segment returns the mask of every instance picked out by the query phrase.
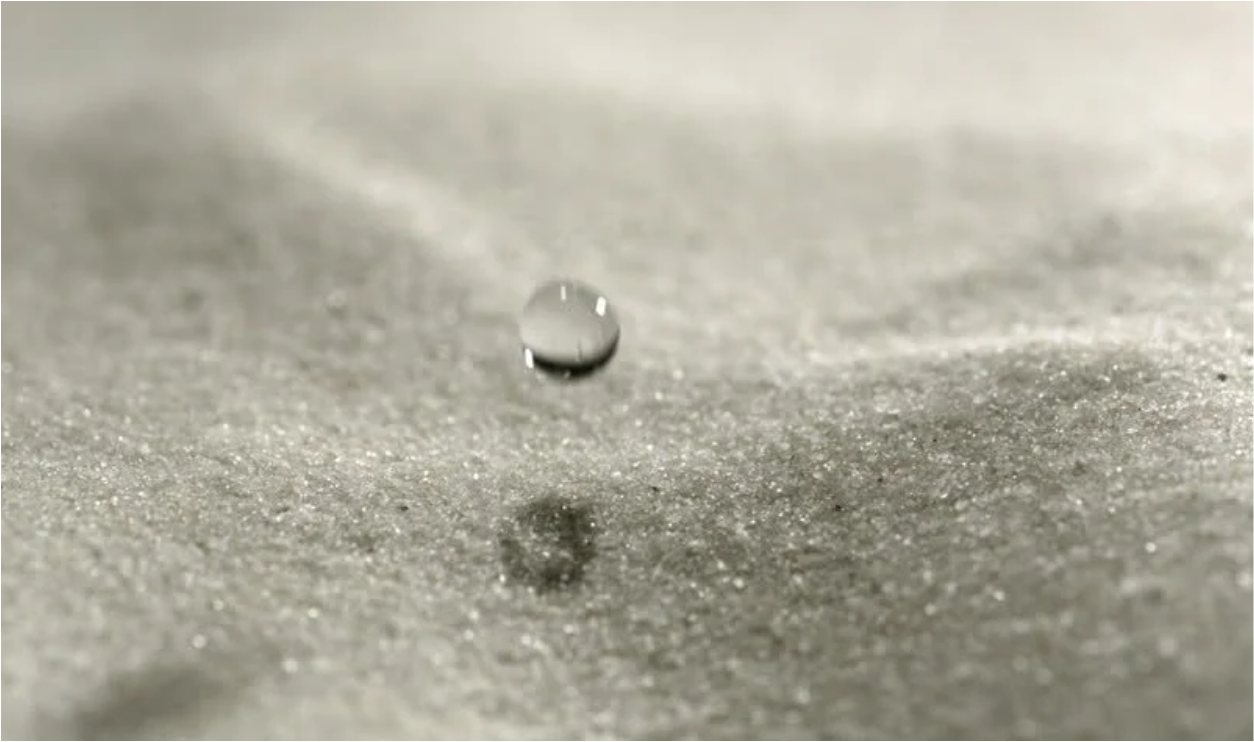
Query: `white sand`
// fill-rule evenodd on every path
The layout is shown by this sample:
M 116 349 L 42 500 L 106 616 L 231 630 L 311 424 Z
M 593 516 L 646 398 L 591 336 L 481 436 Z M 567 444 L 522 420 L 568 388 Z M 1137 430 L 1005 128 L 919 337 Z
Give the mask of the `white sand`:
M 1251 737 L 1252 197 L 1251 6 L 329 6 L 276 6 L 11 6 L 3 32 L 3 715 L 5 736 L 253 738 Z M 536 382 L 520 365 L 514 316 L 531 289 L 550 275 L 576 275 L 608 292 L 625 326 L 619 356 L 603 375 L 570 387 Z M 535 593 L 537 554 L 520 569 L 509 554 L 548 545 L 581 562 L 573 586 Z M 528 520 L 538 501 L 588 518 Z

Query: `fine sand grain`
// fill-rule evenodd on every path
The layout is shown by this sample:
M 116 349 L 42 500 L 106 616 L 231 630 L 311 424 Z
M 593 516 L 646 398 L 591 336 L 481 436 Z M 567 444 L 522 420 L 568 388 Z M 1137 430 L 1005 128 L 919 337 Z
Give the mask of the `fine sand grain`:
M 3 734 L 9 738 L 777 738 L 1251 738 L 1252 678 L 1252 58 L 1250 5 L 344 6 L 11 5 L 3 32 Z M 591 282 L 613 299 L 624 329 L 617 357 L 602 374 L 566 386 L 533 378 L 520 363 L 516 315 L 537 283 L 560 274 Z

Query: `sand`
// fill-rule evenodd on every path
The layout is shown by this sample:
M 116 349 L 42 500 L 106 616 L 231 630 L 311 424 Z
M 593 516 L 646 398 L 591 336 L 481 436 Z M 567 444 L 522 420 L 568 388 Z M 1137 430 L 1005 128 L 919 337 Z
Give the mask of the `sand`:
M 1252 504 L 1251 6 L 1198 6 L 185 6 L 12 6 L 3 33 L 3 734 L 8 738 L 1251 738 Z M 616 359 L 602 373 L 569 385 L 536 379 L 520 363 L 516 314 L 536 284 L 559 274 L 590 282 L 614 300 L 624 330 Z

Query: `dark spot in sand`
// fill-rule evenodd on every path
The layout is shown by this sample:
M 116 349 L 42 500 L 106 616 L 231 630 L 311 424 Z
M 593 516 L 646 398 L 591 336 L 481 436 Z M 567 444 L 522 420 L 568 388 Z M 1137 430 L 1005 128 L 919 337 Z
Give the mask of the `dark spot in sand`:
M 1221 372 L 1216 375 L 1217 380 L 1223 382 L 1228 380 L 1228 376 L 1225 372 Z
M 330 316 L 336 319 L 344 319 L 348 314 L 348 304 L 343 292 L 336 291 L 326 298 L 325 309 Z
M 655 485 L 650 485 L 649 488 L 653 493 L 659 493 L 661 492 L 661 488 Z
M 597 527 L 591 506 L 566 498 L 551 496 L 529 502 L 510 513 L 502 523 L 498 537 L 499 552 L 505 574 L 510 580 L 525 584 L 541 592 L 569 587 L 581 581 L 588 563 L 597 555 L 595 542 Z
M 86 740 L 137 739 L 168 739 L 175 730 L 187 732 L 223 710 L 239 692 L 239 684 L 217 677 L 195 665 L 159 665 L 139 670 L 121 673 L 110 678 L 98 695 L 83 707 L 72 711 L 69 728 L 54 730 L 58 733 L 50 737 Z
M 229 478 L 222 476 L 214 477 L 213 485 L 221 495 L 237 499 L 246 499 L 250 496 L 248 492 Z
M 405 504 L 397 505 L 397 510 L 400 512 L 409 512 L 410 506 Z
M 178 303 L 182 309 L 193 312 L 201 310 L 206 305 L 206 297 L 200 290 L 193 288 L 187 288 L 179 296 Z
M 380 543 L 382 539 L 376 534 L 368 532 L 359 532 L 348 537 L 349 543 L 359 552 L 366 554 L 373 554 L 377 552 Z

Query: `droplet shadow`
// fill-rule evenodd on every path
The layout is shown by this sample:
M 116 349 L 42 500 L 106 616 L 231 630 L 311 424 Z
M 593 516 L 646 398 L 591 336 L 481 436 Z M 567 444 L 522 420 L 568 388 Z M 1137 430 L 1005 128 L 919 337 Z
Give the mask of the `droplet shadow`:
M 246 640 L 236 647 L 170 654 L 168 649 L 139 665 L 129 665 L 109 672 L 82 696 L 76 693 L 74 702 L 49 698 L 53 703 L 31 710 L 31 714 L 18 714 L 5 725 L 4 738 L 91 740 L 199 738 L 211 733 L 214 720 L 231 713 L 256 681 L 277 663 L 277 655 L 269 644 Z
M 161 664 L 125 673 L 113 679 L 88 704 L 74 712 L 60 732 L 68 739 L 85 740 L 163 739 L 171 729 L 188 729 L 210 716 L 233 698 L 237 692 L 233 685 L 201 668 L 190 664 Z
M 540 376 L 547 379 L 562 382 L 574 382 L 587 379 L 595 375 L 609 364 L 617 354 L 618 342 L 617 338 L 602 355 L 598 356 L 592 361 L 579 364 L 564 364 L 552 363 L 534 355 L 524 348 L 523 353 L 523 361 L 525 366 Z
M 501 523 L 498 535 L 499 553 L 505 577 L 512 582 L 525 585 L 541 593 L 570 588 L 582 582 L 588 565 L 597 555 L 596 542 L 598 527 L 592 505 L 561 496 L 545 496 L 526 503 L 510 512 Z

